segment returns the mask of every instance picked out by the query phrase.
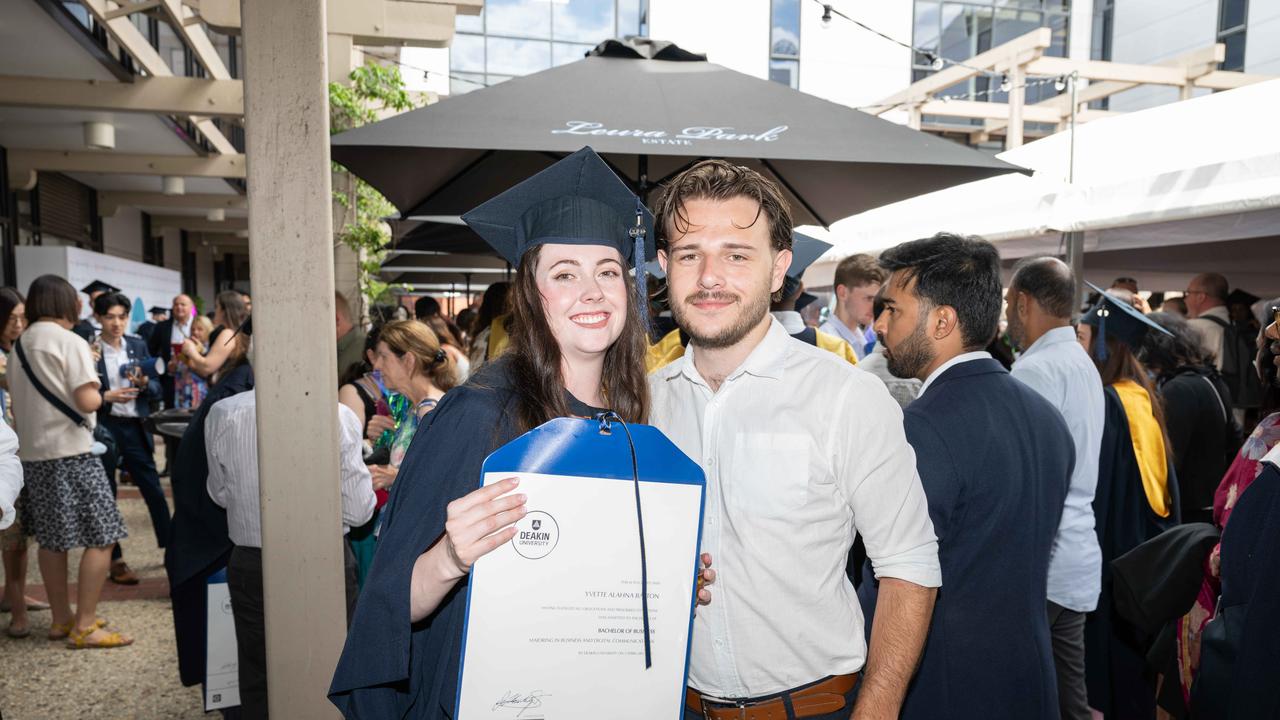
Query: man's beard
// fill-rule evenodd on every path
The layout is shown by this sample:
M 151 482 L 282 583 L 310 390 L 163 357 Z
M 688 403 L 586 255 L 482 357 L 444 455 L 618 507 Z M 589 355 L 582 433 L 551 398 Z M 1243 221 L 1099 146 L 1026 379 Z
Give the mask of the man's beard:
M 886 344 L 886 365 L 891 374 L 899 378 L 913 378 L 922 379 L 919 374 L 934 361 L 936 355 L 929 343 L 925 333 L 925 322 L 920 322 L 912 333 L 895 348 L 889 348 Z
M 770 298 L 766 293 L 753 302 L 743 303 L 740 296 L 725 292 L 697 292 L 687 297 L 683 303 L 672 303 L 671 308 L 673 316 L 680 328 L 700 347 L 717 349 L 733 346 L 741 340 L 764 319 L 769 310 Z M 728 327 L 714 335 L 703 335 L 685 312 L 686 307 L 699 300 L 710 300 L 735 302 L 740 304 L 741 311 L 736 321 Z
M 1018 350 L 1023 351 L 1027 349 L 1024 344 L 1025 338 L 1023 328 L 1017 314 L 1017 309 L 1011 305 L 1007 311 L 1007 326 L 1006 330 L 1009 337 Z

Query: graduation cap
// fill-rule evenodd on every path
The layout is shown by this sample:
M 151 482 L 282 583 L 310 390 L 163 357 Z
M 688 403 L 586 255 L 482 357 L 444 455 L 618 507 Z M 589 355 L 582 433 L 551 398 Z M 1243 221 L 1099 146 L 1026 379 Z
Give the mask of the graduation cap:
M 95 279 L 79 291 L 90 296 L 94 293 L 115 293 L 120 292 L 120 289 L 108 283 Z
M 793 232 L 792 261 L 787 273 L 782 290 L 782 297 L 787 298 L 794 294 L 801 284 L 802 276 L 809 266 L 830 249 L 834 245 L 798 232 Z M 804 305 L 811 303 L 816 297 L 811 295 Z M 795 309 L 799 310 L 802 306 L 798 301 Z
M 1226 299 L 1228 305 L 1242 304 L 1251 306 L 1262 298 L 1238 288 L 1231 291 Z
M 797 299 L 795 303 L 795 310 L 798 312 L 802 310 L 809 305 L 818 300 L 817 296 L 807 292 L 802 292 Z
M 158 306 L 153 306 L 148 309 L 149 314 L 153 315 L 162 314 L 167 314 L 171 311 L 169 308 Z
M 530 248 L 545 243 L 584 245 L 601 245 L 618 249 L 625 262 L 636 269 L 636 282 L 642 308 L 646 284 L 646 259 L 655 256 L 654 217 L 640 200 L 591 147 L 585 147 L 462 215 L 462 219 L 501 256 L 515 266 Z
M 1105 339 L 1106 333 L 1111 333 L 1135 351 L 1139 349 L 1148 332 L 1154 329 L 1167 335 L 1173 335 L 1133 307 L 1127 300 L 1110 295 L 1091 283 L 1085 283 L 1100 295 L 1099 299 L 1080 321 L 1095 328 L 1095 354 L 1100 361 L 1107 358 Z

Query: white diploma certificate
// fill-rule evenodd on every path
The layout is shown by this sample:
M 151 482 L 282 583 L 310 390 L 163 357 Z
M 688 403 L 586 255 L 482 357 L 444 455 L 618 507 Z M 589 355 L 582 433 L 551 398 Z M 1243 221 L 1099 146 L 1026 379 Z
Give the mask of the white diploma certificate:
M 514 539 L 477 561 L 471 575 L 457 709 L 460 720 L 679 719 L 682 713 L 698 559 L 703 491 L 702 473 L 670 462 L 647 481 L 645 468 L 667 449 L 649 452 L 649 431 L 669 444 L 654 428 L 630 426 L 636 441 L 644 538 L 651 666 L 646 668 L 642 598 L 640 533 L 631 460 L 623 437 L 625 480 L 616 457 L 603 463 L 615 472 L 599 477 L 581 474 L 600 458 L 589 453 L 566 462 L 532 462 L 540 469 L 568 468 L 573 474 L 493 469 L 493 456 L 485 465 L 484 485 L 514 476 L 522 479 L 516 491 L 528 495 L 528 513 L 518 524 Z M 596 421 L 565 420 L 590 425 Z

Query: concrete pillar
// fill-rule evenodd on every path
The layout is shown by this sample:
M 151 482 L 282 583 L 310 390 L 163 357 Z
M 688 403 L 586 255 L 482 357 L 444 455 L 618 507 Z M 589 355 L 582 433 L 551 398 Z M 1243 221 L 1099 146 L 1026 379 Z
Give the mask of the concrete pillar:
M 266 640 L 271 715 L 279 717 L 335 717 L 325 694 L 346 633 L 339 484 L 332 211 L 328 125 L 325 0 L 241 0 L 241 15 L 244 40 L 250 249 L 254 303 L 254 358 L 258 404 L 258 447 L 261 490 Z
M 1006 137 L 1005 150 L 1008 150 L 1019 147 L 1023 144 L 1024 137 L 1023 110 L 1025 102 L 1026 91 L 1023 86 L 1026 80 L 1026 67 L 1016 60 L 1009 69 L 1008 77 L 1010 82 L 1011 88 L 1008 94 L 1009 116 L 1009 124 Z

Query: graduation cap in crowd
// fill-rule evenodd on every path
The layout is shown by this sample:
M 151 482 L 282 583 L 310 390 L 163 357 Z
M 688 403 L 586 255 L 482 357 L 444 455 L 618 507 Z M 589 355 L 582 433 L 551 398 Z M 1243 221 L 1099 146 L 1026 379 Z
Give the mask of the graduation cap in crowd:
M 798 232 L 793 232 L 792 261 L 786 275 L 782 289 L 782 295 L 784 299 L 792 296 L 801 285 L 803 275 L 812 264 L 833 246 L 829 243 Z M 802 307 L 816 300 L 816 296 L 806 293 L 807 298 L 803 304 L 797 299 L 796 307 L 797 311 Z
M 149 314 L 153 315 L 162 314 L 167 314 L 171 311 L 169 308 L 158 306 L 153 306 L 148 309 Z
M 83 294 L 91 295 L 95 293 L 115 293 L 120 292 L 120 289 L 108 283 L 95 279 L 80 290 Z
M 1109 332 L 1135 351 L 1139 350 L 1147 333 L 1153 330 L 1169 335 L 1173 334 L 1136 309 L 1125 299 L 1110 295 L 1091 283 L 1085 283 L 1100 295 L 1098 300 L 1082 318 L 1081 322 L 1094 327 L 1095 356 L 1101 361 L 1107 358 L 1105 338 Z
M 628 266 L 636 268 L 636 280 L 641 296 L 646 286 L 645 261 L 655 256 L 654 217 L 636 195 L 590 147 L 585 147 L 462 215 L 462 220 L 514 267 L 531 247 L 546 243 L 608 246 L 618 249 Z

